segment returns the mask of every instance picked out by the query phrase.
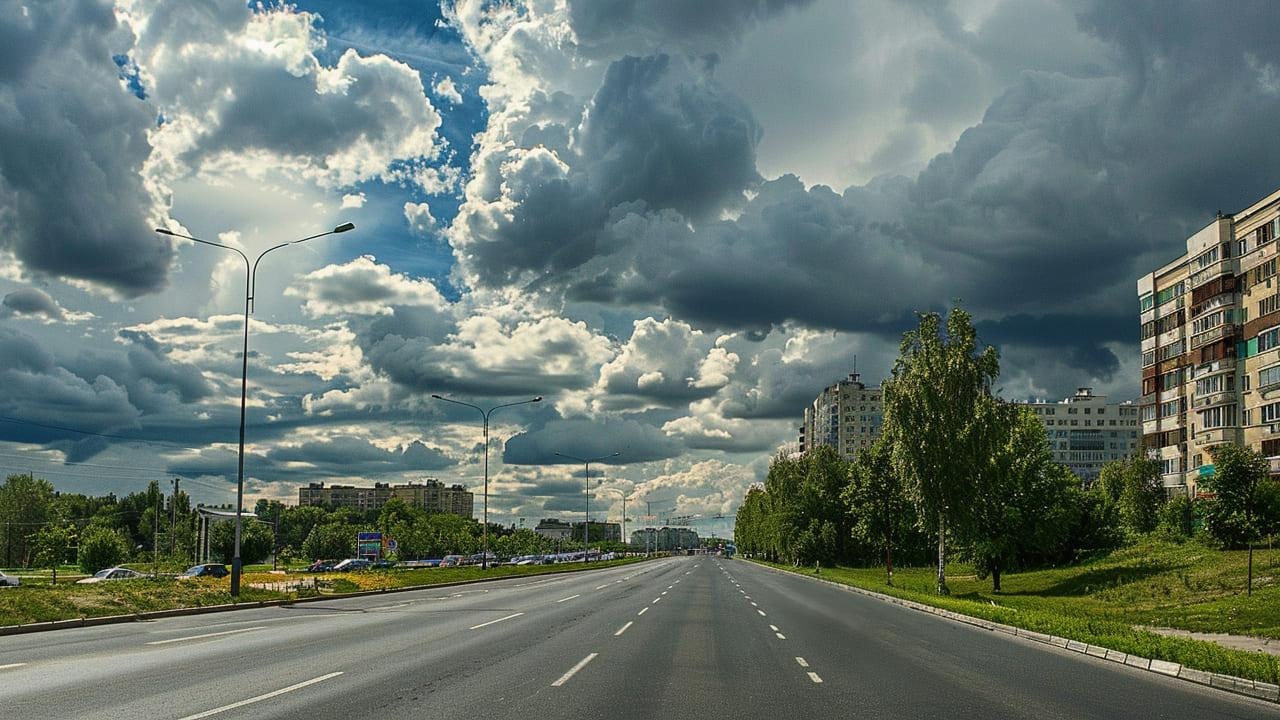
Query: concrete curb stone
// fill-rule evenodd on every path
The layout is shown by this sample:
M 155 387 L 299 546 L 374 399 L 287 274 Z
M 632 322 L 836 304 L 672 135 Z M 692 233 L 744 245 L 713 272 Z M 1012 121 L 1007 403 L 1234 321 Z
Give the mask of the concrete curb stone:
M 1036 642 L 1052 645 L 1070 651 L 1122 664 L 1139 669 L 1241 695 L 1280 704 L 1280 686 L 1232 676 L 1192 669 L 1173 662 L 1145 658 L 1056 636 L 1051 636 L 969 616 L 854 586 L 779 569 L 756 563 L 760 567 L 768 571 L 790 575 L 832 586 L 839 589 L 985 629 L 1011 634 Z

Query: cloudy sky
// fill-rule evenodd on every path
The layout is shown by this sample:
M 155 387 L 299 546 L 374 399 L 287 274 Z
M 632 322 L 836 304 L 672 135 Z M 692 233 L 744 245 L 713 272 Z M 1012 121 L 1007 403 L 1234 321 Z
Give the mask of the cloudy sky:
M 298 483 L 437 478 L 481 487 L 479 414 L 430 399 L 434 392 L 487 407 L 542 394 L 545 402 L 495 412 L 490 442 L 493 519 L 581 517 L 583 469 L 554 455 L 622 455 L 592 468 L 592 481 L 683 514 L 730 514 L 781 443 L 793 440 L 804 403 L 854 367 L 875 383 L 887 372 L 912 314 L 962 300 L 1001 355 L 1005 397 L 1058 397 L 1083 384 L 1121 400 L 1138 394 L 1136 277 L 1180 253 L 1184 239 L 1221 211 L 1236 211 L 1280 186 L 1280 45 L 1274 39 L 1280 8 L 1267 0 L 1223 4 L 1159 0 L 590 0 L 250 3 L 228 0 L 0 2 L 0 467 L 44 475 L 62 490 L 127 492 L 178 472 L 199 501 L 227 502 L 234 494 L 244 267 L 236 254 L 154 234 L 157 226 L 256 252 L 351 221 L 358 229 L 276 251 L 262 262 L 251 334 L 247 464 L 249 497 L 295 498 Z M 622 509 L 613 492 L 597 499 L 616 520 Z M 698 528 L 726 533 L 732 518 Z

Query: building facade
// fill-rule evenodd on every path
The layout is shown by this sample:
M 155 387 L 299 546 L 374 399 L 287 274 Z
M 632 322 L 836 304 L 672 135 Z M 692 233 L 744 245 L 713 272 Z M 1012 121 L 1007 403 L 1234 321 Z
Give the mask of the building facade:
M 822 445 L 833 447 L 846 459 L 852 460 L 859 451 L 870 445 L 880 436 L 883 422 L 883 397 L 879 387 L 868 387 L 860 381 L 858 373 L 852 373 L 846 379 L 824 389 L 805 410 L 798 442 L 800 452 L 804 453 Z
M 312 483 L 299 488 L 298 505 L 321 505 L 331 507 L 356 509 L 362 511 L 379 510 L 392 498 L 398 498 L 412 507 L 420 508 L 432 513 L 445 513 L 470 518 L 474 515 L 474 495 L 460 485 L 447 486 L 435 478 L 430 478 L 422 482 L 393 485 L 386 483 L 375 483 L 373 487 L 362 487 L 350 485 L 326 485 L 322 482 Z
M 1273 473 L 1280 471 L 1280 345 L 1280 280 L 1277 276 L 1276 236 L 1280 233 L 1280 195 L 1280 190 L 1232 216 L 1219 215 L 1213 222 L 1186 240 L 1186 253 L 1137 281 L 1141 327 L 1142 395 L 1140 403 L 1143 443 L 1151 457 L 1160 461 L 1163 483 L 1170 492 L 1195 493 L 1198 479 L 1213 474 L 1211 449 L 1224 443 L 1244 443 L 1272 458 Z
M 557 519 L 542 519 L 534 529 L 535 533 L 552 540 L 582 540 L 584 533 L 582 521 L 568 522 Z M 589 523 L 586 532 L 589 542 L 621 542 L 621 529 L 619 523 L 595 521 Z
M 696 532 L 688 528 L 680 527 L 664 527 L 660 528 L 644 528 L 631 533 L 630 544 L 633 550 L 637 549 L 659 551 L 685 550 L 700 547 L 700 541 Z
M 1131 402 L 1109 404 L 1105 396 L 1094 395 L 1091 388 L 1078 388 L 1074 395 L 1057 402 L 1042 401 L 1019 403 L 1033 411 L 1042 422 L 1055 461 L 1068 467 L 1084 481 L 1089 482 L 1096 477 L 1105 463 L 1130 456 L 1139 446 L 1139 407 Z

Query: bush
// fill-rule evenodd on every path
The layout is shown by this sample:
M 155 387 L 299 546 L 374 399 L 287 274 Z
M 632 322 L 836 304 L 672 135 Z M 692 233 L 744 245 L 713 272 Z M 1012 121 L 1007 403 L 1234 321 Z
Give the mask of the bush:
M 1158 527 L 1161 534 L 1168 538 L 1175 540 L 1183 540 L 1191 537 L 1194 531 L 1194 505 L 1191 499 L 1183 494 L 1171 499 L 1160 509 Z
M 78 561 L 81 570 L 87 573 L 94 573 L 99 570 L 117 565 L 127 557 L 131 549 L 129 543 L 121 532 L 103 527 L 91 527 L 80 538 Z

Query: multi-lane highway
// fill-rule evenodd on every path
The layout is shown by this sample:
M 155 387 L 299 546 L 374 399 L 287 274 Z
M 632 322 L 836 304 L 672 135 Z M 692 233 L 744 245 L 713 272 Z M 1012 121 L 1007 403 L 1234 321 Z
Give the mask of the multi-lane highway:
M 0 718 L 342 718 L 847 718 L 1280 718 L 1278 707 L 934 617 L 740 561 L 701 557 L 664 559 L 618 568 L 441 589 L 0 638 Z

